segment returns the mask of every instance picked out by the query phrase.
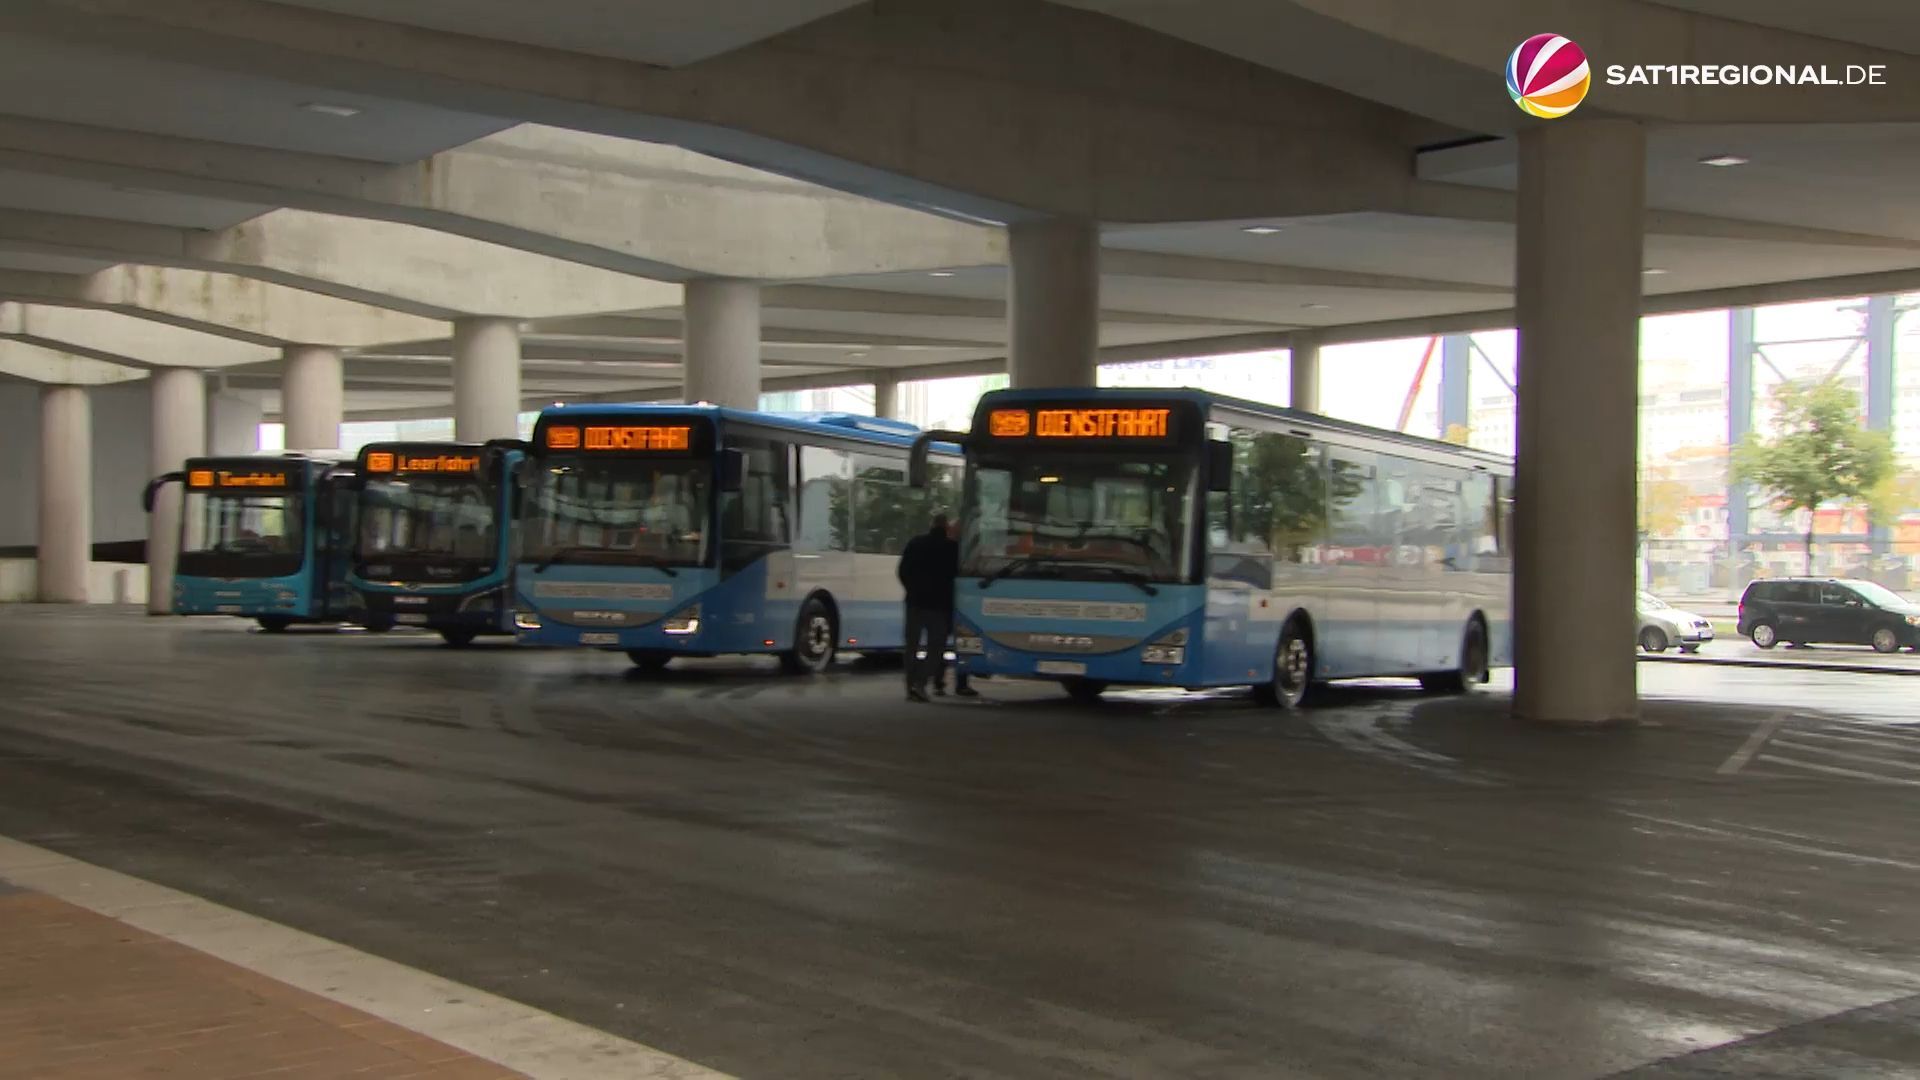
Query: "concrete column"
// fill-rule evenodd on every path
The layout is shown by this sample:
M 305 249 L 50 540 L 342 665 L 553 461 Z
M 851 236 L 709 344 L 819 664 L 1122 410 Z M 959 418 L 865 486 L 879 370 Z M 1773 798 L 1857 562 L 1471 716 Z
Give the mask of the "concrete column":
M 281 399 L 281 412 L 285 428 L 285 447 L 288 451 L 333 449 L 340 446 L 340 429 L 344 408 L 344 373 L 340 353 L 334 348 L 299 345 L 285 349 Z
M 1524 127 L 1519 142 L 1516 309 L 1519 338 L 1517 474 L 1513 538 L 1515 547 L 1514 610 L 1517 716 L 1534 722 L 1587 723 L 1630 720 L 1638 716 L 1634 653 L 1635 611 L 1638 341 L 1646 139 L 1639 125 L 1623 120 L 1566 120 Z
M 1290 386 L 1289 407 L 1315 413 L 1320 412 L 1320 385 L 1321 379 L 1320 346 L 1317 338 L 1309 334 L 1294 334 L 1290 341 Z
M 74 386 L 48 386 L 42 391 L 41 440 L 37 549 L 38 596 L 45 603 L 88 603 L 88 578 L 91 559 L 92 489 L 90 398 L 86 389 Z
M 1099 325 L 1099 231 L 1096 223 L 1076 220 L 1053 220 L 1013 224 L 1009 229 L 1009 380 L 1012 388 L 1096 386 Z
M 239 455 L 255 453 L 259 450 L 259 427 L 263 419 L 263 409 L 256 399 L 217 392 L 209 395 L 207 406 L 207 441 L 209 455 Z
M 522 357 L 518 322 L 506 318 L 475 317 L 455 320 L 453 338 L 453 391 L 455 440 L 471 442 L 517 437 Z
M 684 400 L 689 403 L 704 402 L 744 410 L 758 410 L 761 390 L 761 358 L 760 351 L 761 303 L 759 286 L 751 282 L 711 279 L 686 282 L 683 301 L 684 339 L 683 368 Z
M 898 419 L 898 381 L 892 378 L 881 376 L 874 379 L 874 414 L 875 418 Z
M 199 370 L 178 368 L 156 371 L 151 378 L 151 468 L 155 475 L 181 469 L 187 458 L 205 454 L 207 397 L 204 377 Z M 148 520 L 147 549 L 148 575 L 148 609 L 151 614 L 164 615 L 172 612 L 172 576 L 179 543 L 183 490 L 176 484 L 160 488 Z

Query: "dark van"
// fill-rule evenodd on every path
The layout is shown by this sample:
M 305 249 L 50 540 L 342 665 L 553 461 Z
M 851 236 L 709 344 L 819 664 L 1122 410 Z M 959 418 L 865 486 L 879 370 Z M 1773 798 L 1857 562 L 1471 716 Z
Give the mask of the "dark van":
M 1878 652 L 1891 653 L 1904 646 L 1920 652 L 1920 607 L 1875 583 L 1852 579 L 1785 578 L 1757 580 L 1750 584 L 1740 600 L 1738 631 L 1766 650 L 1783 641 L 1796 645 L 1816 643 L 1871 644 Z

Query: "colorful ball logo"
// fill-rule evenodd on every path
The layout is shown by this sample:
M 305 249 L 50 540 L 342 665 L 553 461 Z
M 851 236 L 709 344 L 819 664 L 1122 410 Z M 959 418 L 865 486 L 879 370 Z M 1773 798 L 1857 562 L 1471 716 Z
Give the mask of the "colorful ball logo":
M 1540 34 L 1529 38 L 1512 52 L 1506 68 L 1507 89 L 1516 105 L 1530 115 L 1543 118 L 1556 118 L 1568 114 L 1580 104 L 1588 91 L 1592 79 L 1585 51 L 1566 37 L 1554 34 Z

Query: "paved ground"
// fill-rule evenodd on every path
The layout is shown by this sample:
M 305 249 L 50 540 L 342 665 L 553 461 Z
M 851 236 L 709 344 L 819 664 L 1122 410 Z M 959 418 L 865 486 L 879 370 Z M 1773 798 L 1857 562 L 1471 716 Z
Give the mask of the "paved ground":
M 1919 716 L 1907 679 L 1641 664 L 1648 724 L 1580 733 L 1513 725 L 1498 691 L 1451 702 L 1378 686 L 1354 690 L 1307 718 L 1261 710 L 1239 695 L 1135 694 L 1085 709 L 1044 688 L 984 683 L 989 702 L 905 706 L 894 673 L 846 670 L 815 680 L 784 679 L 762 663 L 712 662 L 652 680 L 632 677 L 620 656 L 479 648 L 461 653 L 403 635 L 253 634 L 237 623 L 152 620 L 114 612 L 0 608 L 0 833 L 198 894 L 746 1076 L 1292 1076 L 1653 1077 L 1920 1073 Z
M 1725 664 L 1920 676 L 1920 654 L 1905 650 L 1888 654 L 1878 653 L 1869 646 L 1839 645 L 1778 646 L 1768 650 L 1761 649 L 1745 638 L 1728 633 L 1705 645 L 1695 654 L 1686 654 L 1675 648 L 1659 654 L 1637 653 L 1642 660 L 1660 663 Z

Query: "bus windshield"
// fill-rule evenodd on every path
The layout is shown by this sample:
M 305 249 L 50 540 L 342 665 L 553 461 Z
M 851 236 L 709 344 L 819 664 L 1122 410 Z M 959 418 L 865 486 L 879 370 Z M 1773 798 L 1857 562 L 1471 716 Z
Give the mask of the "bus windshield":
M 417 475 L 368 480 L 362 494 L 358 555 L 362 561 L 385 558 L 429 558 L 492 565 L 498 537 L 493 492 L 485 481 L 474 477 Z
M 304 564 L 304 498 L 297 493 L 263 494 L 190 491 L 185 498 L 179 568 L 182 574 L 201 576 L 244 577 L 273 577 L 294 574 Z
M 1049 455 L 1043 461 L 1023 455 L 977 460 L 973 468 L 962 542 L 963 575 L 1099 580 L 1121 572 L 1153 582 L 1187 581 L 1197 467 L 1190 458 L 1176 454 L 1148 452 L 1123 456 L 1107 452 Z
M 699 566 L 708 562 L 712 459 L 608 458 L 549 458 L 535 462 L 523 536 L 524 560 L 538 564 L 573 563 Z

